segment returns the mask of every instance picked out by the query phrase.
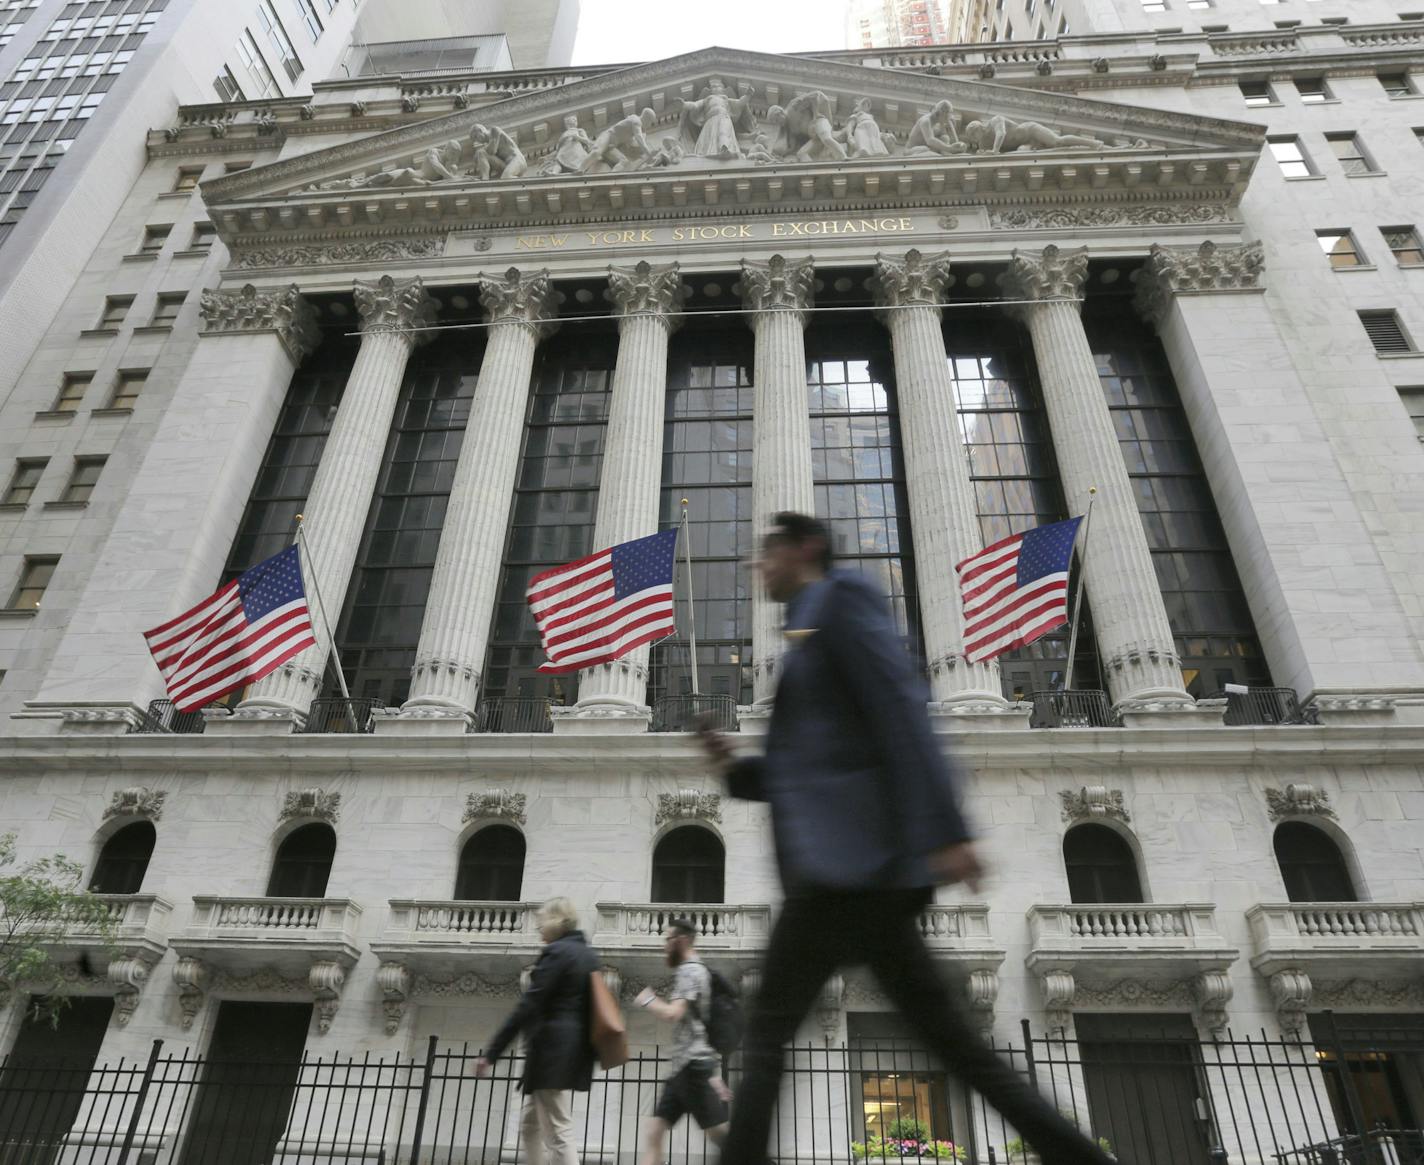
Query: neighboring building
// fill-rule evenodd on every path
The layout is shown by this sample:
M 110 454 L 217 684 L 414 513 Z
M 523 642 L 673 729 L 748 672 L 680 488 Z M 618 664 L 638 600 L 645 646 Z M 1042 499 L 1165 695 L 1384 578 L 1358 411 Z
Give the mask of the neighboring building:
M 691 912 L 710 962 L 751 987 L 777 896 L 763 807 L 726 800 L 685 731 L 693 710 L 712 710 L 749 740 L 764 730 L 783 639 L 741 565 L 774 509 L 811 506 L 830 521 L 841 560 L 881 583 L 929 680 L 936 727 L 966 770 L 966 800 L 996 874 L 979 899 L 946 891 L 923 919 L 944 968 L 961 970 L 977 1020 L 1125 1161 L 1410 1160 L 1424 1120 L 1424 274 L 1418 190 L 1424 187 L 1424 23 L 1401 4 L 1285 3 L 1299 27 L 1236 27 L 1092 31 L 1057 0 L 1074 33 L 1063 40 L 779 56 L 714 48 L 630 67 L 426 74 L 404 47 L 400 78 L 358 69 L 299 97 L 199 105 L 149 133 L 139 174 L 47 317 L 15 325 L 30 350 L 0 411 L 0 582 L 11 596 L 0 618 L 0 814 L 26 857 L 68 852 L 122 918 L 117 954 L 76 933 L 55 945 L 79 1002 L 53 1037 L 4 1012 L 0 1128 L 21 1067 L 63 1049 L 82 1063 L 41 1139 L 75 1123 L 89 1145 L 120 1145 L 131 1126 L 159 1161 L 333 1161 L 485 1158 L 517 1151 L 508 1080 L 476 1086 L 465 1067 L 513 1001 L 537 949 L 534 904 L 568 893 L 624 997 L 662 979 L 660 925 Z M 913 1051 L 872 982 L 850 971 L 817 999 L 776 1155 L 833 1160 L 912 1115 L 980 1162 L 1025 1160 L 1007 1131 Z M 312 652 L 221 709 L 174 717 L 140 635 L 289 541 L 298 512 L 353 704 L 337 699 L 326 651 Z M 687 499 L 700 690 L 692 699 L 686 599 L 680 636 L 588 675 L 547 677 L 522 593 L 538 570 L 678 522 Z M 1094 488 L 1085 609 L 1070 686 L 1062 631 L 991 666 L 965 664 L 953 565 L 988 542 L 1083 510 Z M 638 1060 L 577 1110 L 588 1153 L 627 1162 L 657 1065 Z M 748 102 L 731 160 L 702 157 L 695 123 L 719 81 Z M 161 1038 L 164 1061 L 132 1126 L 136 1093 L 87 1066 L 145 1059 Z M 808 137 L 811 91 L 858 157 Z M 659 1033 L 642 1013 L 630 1016 L 634 1048 L 650 1053 Z M 265 1097 L 241 1120 L 241 1081 Z M 632 131 L 648 108 L 647 154 Z
M 946 43 L 951 37 L 944 0 L 849 0 L 846 16 L 846 48 L 854 48 L 921 46 Z

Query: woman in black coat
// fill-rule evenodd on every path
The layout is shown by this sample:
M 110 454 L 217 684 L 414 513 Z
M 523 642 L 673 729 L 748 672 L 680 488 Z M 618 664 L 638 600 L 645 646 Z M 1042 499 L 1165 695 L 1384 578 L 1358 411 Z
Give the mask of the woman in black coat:
M 554 898 L 540 908 L 536 920 L 545 945 L 531 975 L 530 985 L 475 1067 L 482 1076 L 518 1034 L 525 1036 L 526 1058 L 521 1087 L 526 1095 L 522 1118 L 522 1135 L 529 1165 L 578 1165 L 573 1141 L 570 1091 L 589 1091 L 595 1055 L 590 1038 L 591 974 L 599 969 L 599 957 L 577 928 L 577 913 L 568 898 Z

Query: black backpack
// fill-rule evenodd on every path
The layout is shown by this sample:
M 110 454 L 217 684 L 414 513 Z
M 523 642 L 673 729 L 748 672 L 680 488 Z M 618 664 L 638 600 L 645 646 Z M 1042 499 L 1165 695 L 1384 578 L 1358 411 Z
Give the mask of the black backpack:
M 745 1031 L 745 1017 L 736 989 L 729 980 L 715 970 L 708 968 L 711 985 L 710 1002 L 707 1008 L 704 1021 L 708 1042 L 724 1061 L 740 1047 Z

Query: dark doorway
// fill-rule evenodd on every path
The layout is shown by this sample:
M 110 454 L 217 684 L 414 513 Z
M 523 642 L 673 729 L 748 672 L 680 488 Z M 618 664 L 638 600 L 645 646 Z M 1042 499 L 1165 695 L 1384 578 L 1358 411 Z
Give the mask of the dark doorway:
M 461 851 L 454 896 L 460 901 L 493 901 L 516 902 L 520 897 L 526 850 L 525 836 L 511 826 L 495 825 L 480 830 L 469 838 Z
M 1277 827 L 1274 836 L 1274 847 L 1289 902 L 1354 902 L 1358 897 L 1343 856 L 1337 844 L 1321 829 L 1303 822 L 1284 822 Z
M 182 1165 L 264 1165 L 273 1159 L 273 1153 L 288 1124 L 312 1011 L 311 1004 L 221 1001 L 201 1076 L 181 1160 Z
M 321 898 L 325 895 L 336 846 L 336 838 L 333 828 L 323 823 L 313 823 L 299 828 L 285 838 L 278 849 L 266 892 L 267 897 Z
M 724 903 L 725 851 L 721 841 L 708 830 L 695 826 L 684 826 L 671 831 L 658 843 L 653 855 L 652 900 L 659 903 Z
M 1342 1134 L 1356 1134 L 1370 1130 L 1418 1130 L 1420 1106 L 1424 1101 L 1424 1016 L 1407 1014 L 1324 1014 L 1308 1015 L 1309 1030 L 1324 1077 L 1334 1116 Z
M 1076 904 L 1101 903 L 1142 903 L 1144 899 L 1135 857 L 1127 841 L 1110 827 L 1096 824 L 1083 824 L 1070 829 L 1064 838 L 1063 850 L 1071 901 Z
M 156 842 L 156 830 L 151 822 L 139 821 L 121 828 L 107 840 L 101 850 L 89 886 L 90 892 L 112 894 L 135 894 L 139 892 Z

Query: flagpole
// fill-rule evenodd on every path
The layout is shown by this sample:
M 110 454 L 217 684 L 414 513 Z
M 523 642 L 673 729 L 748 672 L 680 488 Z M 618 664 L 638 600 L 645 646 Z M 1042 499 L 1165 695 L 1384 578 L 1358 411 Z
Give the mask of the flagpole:
M 335 657 L 335 641 L 316 582 L 314 568 L 309 585 L 327 637 L 329 646 L 327 662 L 333 666 L 343 699 L 347 702 L 348 713 L 351 699 L 343 671 Z M 309 561 L 314 559 L 304 535 L 304 515 L 299 513 L 295 517 L 297 527 L 295 540 Z
M 1083 534 L 1079 551 L 1079 564 L 1080 572 L 1079 585 L 1075 597 L 1073 614 L 1071 624 L 1067 663 L 1064 675 L 1063 692 L 1071 691 L 1071 685 L 1079 626 L 1079 619 L 1085 585 L 1085 573 L 1084 566 L 1093 506 L 1097 491 L 1095 486 L 1090 486 L 1088 504 L 1083 524 Z
M 682 511 L 680 524 L 684 547 L 686 567 L 689 615 L 690 669 L 693 696 L 697 698 L 700 694 L 699 687 L 696 632 L 695 627 L 695 607 L 693 596 L 692 562 L 690 552 L 690 536 L 688 526 L 688 498 L 681 498 Z

